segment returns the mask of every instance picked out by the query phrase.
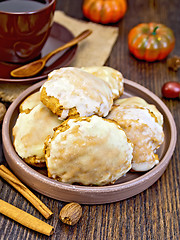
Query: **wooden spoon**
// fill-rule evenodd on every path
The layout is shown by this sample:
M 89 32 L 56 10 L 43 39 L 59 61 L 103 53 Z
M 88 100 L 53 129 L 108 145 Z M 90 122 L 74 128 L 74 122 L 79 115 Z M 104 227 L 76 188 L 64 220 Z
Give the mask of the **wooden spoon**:
M 89 36 L 92 32 L 91 30 L 86 30 L 84 31 L 76 37 L 67 43 L 58 48 L 46 55 L 42 58 L 40 59 L 25 65 L 16 69 L 10 72 L 11 77 L 20 78 L 30 77 L 35 75 L 41 71 L 44 67 L 46 63 L 52 56 L 61 51 L 65 49 L 73 46 L 80 42 L 82 40 Z

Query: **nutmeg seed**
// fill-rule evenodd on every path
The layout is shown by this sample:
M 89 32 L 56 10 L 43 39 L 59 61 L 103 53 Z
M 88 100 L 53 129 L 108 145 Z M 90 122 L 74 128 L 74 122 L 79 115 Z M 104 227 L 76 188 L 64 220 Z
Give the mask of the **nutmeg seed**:
M 2 103 L 0 103 L 0 123 L 1 123 L 3 119 L 6 112 L 6 108 L 4 104 Z
M 59 216 L 60 220 L 64 223 L 69 225 L 73 225 L 77 223 L 81 217 L 82 215 L 82 208 L 80 204 L 72 202 L 73 203 L 70 203 L 64 206 L 61 210 Z

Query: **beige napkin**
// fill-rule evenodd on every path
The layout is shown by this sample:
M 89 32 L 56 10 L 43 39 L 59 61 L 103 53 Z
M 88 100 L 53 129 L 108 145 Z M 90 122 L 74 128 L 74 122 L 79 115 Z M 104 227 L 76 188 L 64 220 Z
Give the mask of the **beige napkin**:
M 118 34 L 118 28 L 116 27 L 105 26 L 97 24 L 91 22 L 87 22 L 75 19 L 66 15 L 61 11 L 55 11 L 54 21 L 64 26 L 72 32 L 76 36 L 81 32 L 87 29 L 91 29 L 93 32 L 88 38 L 79 43 L 77 51 L 74 59 L 70 66 L 78 67 L 89 66 L 100 66 L 104 65 L 111 52 L 113 46 L 117 38 Z M 12 102 L 16 99 L 18 95 L 31 85 L 31 84 L 4 83 L 0 83 L 0 98 L 4 101 Z
M 79 34 L 81 32 L 87 29 L 91 29 L 93 32 L 88 38 L 82 41 L 79 45 L 77 53 L 75 60 L 71 63 L 71 66 L 77 67 L 88 66 L 103 66 L 106 61 L 118 36 L 118 28 L 116 27 L 102 26 L 104 25 L 97 24 L 90 22 L 86 22 L 69 17 L 62 12 L 60 11 L 56 11 L 54 20 L 59 23 L 61 23 L 72 32 L 75 36 Z

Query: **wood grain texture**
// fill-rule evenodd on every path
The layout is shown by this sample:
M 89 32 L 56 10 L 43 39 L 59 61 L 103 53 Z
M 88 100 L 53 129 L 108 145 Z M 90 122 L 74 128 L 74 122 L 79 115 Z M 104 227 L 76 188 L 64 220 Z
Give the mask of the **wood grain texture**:
M 180 239 L 180 135 L 180 100 L 166 100 L 161 97 L 161 88 L 163 84 L 168 81 L 180 81 L 180 71 L 174 72 L 167 68 L 166 59 L 160 62 L 150 63 L 139 61 L 129 54 L 127 43 L 127 34 L 132 27 L 141 22 L 157 21 L 165 24 L 173 29 L 177 40 L 174 51 L 169 55 L 180 55 L 180 24 L 180 13 L 179 15 L 180 4 L 180 0 L 174 0 L 170 1 L 166 0 L 128 0 L 128 10 L 125 16 L 119 23 L 114 25 L 119 27 L 119 37 L 106 64 L 121 71 L 126 78 L 134 81 L 146 87 L 160 97 L 170 110 L 176 122 L 178 135 L 175 151 L 166 171 L 158 181 L 145 191 L 129 199 L 115 203 L 102 205 L 92 206 L 84 205 L 82 219 L 74 226 L 68 226 L 62 223 L 58 219 L 58 214 L 65 203 L 51 199 L 33 191 L 53 212 L 55 216 L 46 222 L 54 226 L 55 230 L 55 234 L 51 237 L 47 237 L 32 231 L 21 226 L 15 222 L 1 215 L 0 216 L 0 239 L 5 240 L 17 240 L 62 239 L 60 240 L 81 239 L 92 240 L 96 239 L 111 240 L 111 239 L 136 240 L 167 240 L 171 239 L 176 240 Z M 0 179 L 0 195 L 2 199 L 28 212 L 42 220 L 45 220 L 37 210 L 8 184 L 2 179 Z M 56 8 L 62 10 L 71 16 L 80 19 L 87 20 L 83 17 L 81 9 L 82 0 L 68 0 L 64 1 L 58 0 Z M 1 147 L 0 152 L 0 164 L 6 164 Z

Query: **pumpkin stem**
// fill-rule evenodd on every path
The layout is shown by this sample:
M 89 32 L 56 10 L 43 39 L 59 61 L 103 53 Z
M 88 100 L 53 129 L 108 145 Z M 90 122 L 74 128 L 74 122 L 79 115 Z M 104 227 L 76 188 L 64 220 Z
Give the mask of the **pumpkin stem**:
M 153 31 L 152 34 L 152 35 L 156 35 L 156 30 L 160 27 L 156 26 Z

